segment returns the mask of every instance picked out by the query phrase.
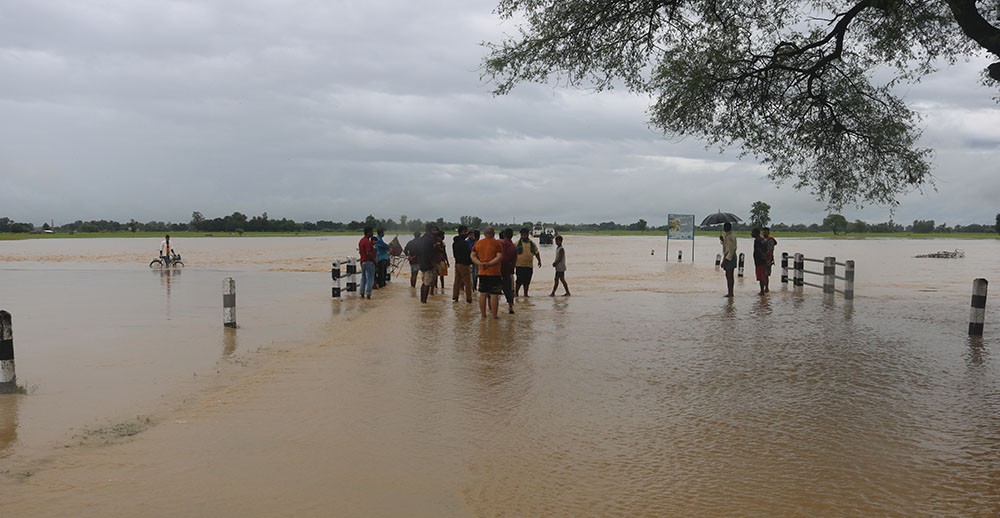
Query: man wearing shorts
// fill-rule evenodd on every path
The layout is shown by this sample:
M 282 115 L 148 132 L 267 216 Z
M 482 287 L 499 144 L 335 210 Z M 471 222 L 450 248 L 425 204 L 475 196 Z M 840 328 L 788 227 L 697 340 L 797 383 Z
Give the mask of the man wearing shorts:
M 502 292 L 501 272 L 502 250 L 502 245 L 495 237 L 495 230 L 491 227 L 486 227 L 483 232 L 483 238 L 476 242 L 471 253 L 472 262 L 479 267 L 478 284 L 480 312 L 483 319 L 487 317 L 486 310 L 489 305 L 493 319 L 498 319 L 498 310 L 499 296 Z
M 523 285 L 524 291 L 524 296 L 528 297 L 528 291 L 532 277 L 533 271 L 533 259 L 537 260 L 538 267 L 541 267 L 541 260 L 537 245 L 530 238 L 530 229 L 526 227 L 520 230 L 520 239 L 516 244 L 517 254 L 516 267 L 515 265 L 516 279 L 514 291 L 516 297 Z

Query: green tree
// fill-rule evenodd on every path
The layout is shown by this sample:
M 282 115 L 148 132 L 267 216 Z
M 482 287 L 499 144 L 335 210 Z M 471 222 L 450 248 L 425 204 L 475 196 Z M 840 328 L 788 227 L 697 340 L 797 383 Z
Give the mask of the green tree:
M 201 230 L 205 222 L 204 216 L 199 211 L 194 211 L 192 214 L 191 219 L 189 224 L 192 230 L 195 231 Z
M 474 216 L 460 216 L 460 224 L 467 226 L 470 229 L 478 229 L 482 227 L 482 219 L 478 217 Z
M 764 202 L 758 201 L 753 203 L 751 207 L 750 222 L 751 226 L 761 228 L 768 226 L 770 219 L 769 213 L 771 206 Z
M 999 212 L 996 216 L 995 227 L 996 232 L 1000 235 L 1000 214 Z
M 911 230 L 914 233 L 930 233 L 934 232 L 935 228 L 935 224 L 934 220 L 914 220 Z
M 255 216 L 246 222 L 245 230 L 253 232 L 267 231 L 272 230 L 268 216 L 266 211 L 260 216 Z
M 247 224 L 247 216 L 239 212 L 235 212 L 231 215 L 223 218 L 222 230 L 228 232 L 236 232 L 241 235 Z
M 921 120 L 893 90 L 898 83 L 916 83 L 940 64 L 981 55 L 981 48 L 1000 57 L 1000 30 L 993 23 L 1000 18 L 1000 2 L 967 0 L 765 0 L 750 2 L 720 2 L 713 0 L 500 0 L 496 12 L 502 19 L 519 20 L 518 36 L 487 44 L 483 76 L 492 80 L 495 94 L 507 94 L 517 83 L 555 81 L 564 85 L 601 90 L 622 87 L 653 98 L 650 123 L 671 137 L 698 136 L 714 147 L 738 146 L 770 167 L 770 178 L 777 183 L 792 179 L 796 188 L 805 188 L 834 209 L 849 203 L 894 204 L 900 194 L 930 183 L 929 149 L 917 147 Z M 1000 80 L 999 61 L 989 66 L 982 81 L 995 88 Z
M 823 220 L 822 227 L 832 230 L 835 235 L 839 234 L 838 230 L 845 230 L 848 223 L 845 217 L 840 214 L 830 214 Z
M 639 231 L 643 231 L 647 230 L 648 226 L 648 222 L 645 220 L 640 218 L 637 222 L 627 225 L 626 229 L 629 230 L 635 231 L 635 230 Z

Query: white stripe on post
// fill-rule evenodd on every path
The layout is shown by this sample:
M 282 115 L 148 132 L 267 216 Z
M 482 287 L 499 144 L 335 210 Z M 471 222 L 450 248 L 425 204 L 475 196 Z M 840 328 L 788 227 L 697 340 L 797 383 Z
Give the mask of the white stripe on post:
M 745 259 L 744 253 L 740 253 L 738 257 L 738 277 L 743 277 L 744 275 L 744 257 Z
M 225 278 L 223 284 L 224 326 L 233 328 L 237 327 L 236 320 L 236 291 L 234 278 Z
M 788 253 L 783 251 L 782 255 L 781 264 L 782 272 L 781 277 L 781 281 L 784 285 L 788 283 Z

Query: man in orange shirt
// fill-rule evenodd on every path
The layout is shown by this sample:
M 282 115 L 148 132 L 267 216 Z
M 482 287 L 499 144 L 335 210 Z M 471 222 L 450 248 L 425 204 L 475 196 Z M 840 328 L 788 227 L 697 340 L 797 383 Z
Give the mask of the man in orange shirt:
M 493 319 L 498 319 L 498 299 L 502 291 L 501 273 L 502 245 L 495 237 L 495 230 L 491 227 L 486 227 L 483 232 L 484 238 L 477 241 L 472 250 L 471 257 L 473 264 L 477 265 L 479 269 L 478 279 L 479 303 L 482 318 L 486 318 L 486 309 L 488 301 Z

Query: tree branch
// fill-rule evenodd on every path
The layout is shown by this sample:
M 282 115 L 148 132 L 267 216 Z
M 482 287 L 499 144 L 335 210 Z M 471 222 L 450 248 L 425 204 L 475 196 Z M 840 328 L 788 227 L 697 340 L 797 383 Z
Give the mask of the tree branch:
M 977 43 L 983 48 L 996 56 L 1000 57 L 1000 30 L 988 22 L 981 14 L 976 6 L 976 0 L 945 0 L 958 24 L 966 35 Z M 1000 62 L 995 62 L 988 67 L 989 76 L 996 81 L 1000 81 Z

